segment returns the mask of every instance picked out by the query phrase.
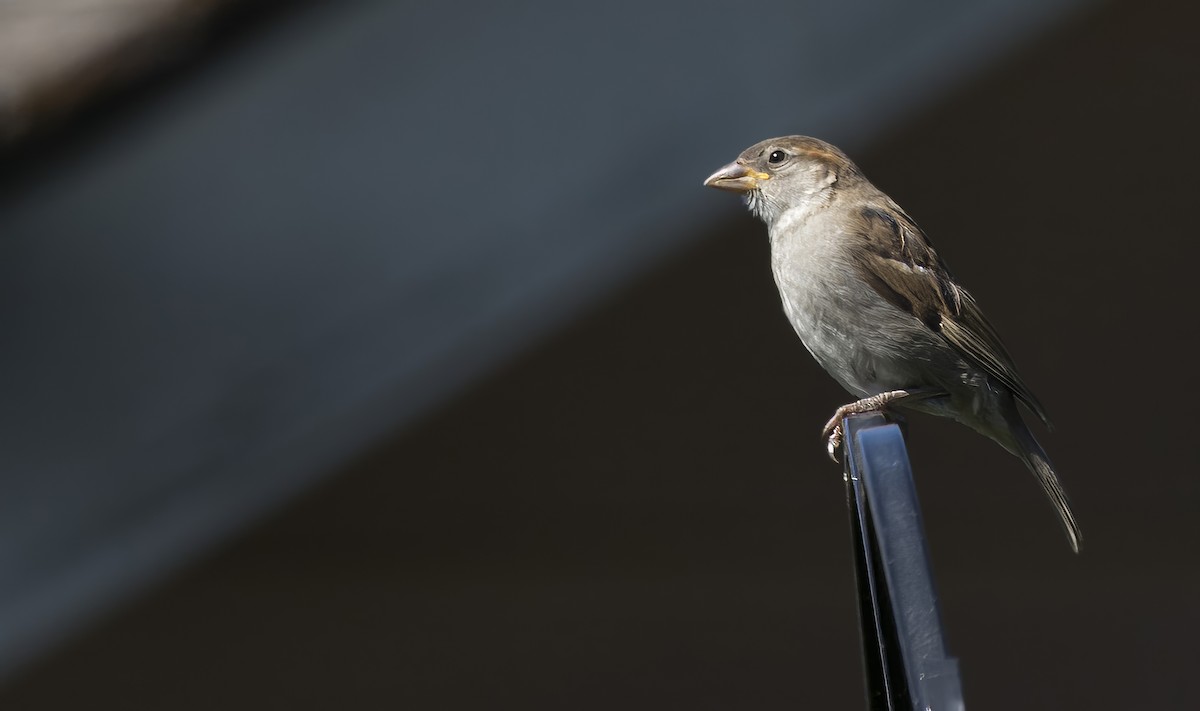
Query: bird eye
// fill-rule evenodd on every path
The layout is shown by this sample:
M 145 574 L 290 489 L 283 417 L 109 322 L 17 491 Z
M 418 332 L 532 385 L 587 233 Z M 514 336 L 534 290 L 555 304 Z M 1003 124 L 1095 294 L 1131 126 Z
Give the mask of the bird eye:
M 771 164 L 778 164 L 783 162 L 787 158 L 787 154 L 780 150 L 774 150 L 768 157 L 768 162 Z

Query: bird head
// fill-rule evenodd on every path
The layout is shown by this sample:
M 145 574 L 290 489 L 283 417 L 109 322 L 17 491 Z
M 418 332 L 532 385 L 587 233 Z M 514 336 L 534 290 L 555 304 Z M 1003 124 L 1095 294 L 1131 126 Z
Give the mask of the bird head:
M 703 185 L 743 194 L 749 207 L 754 214 L 771 225 L 788 208 L 826 202 L 832 199 L 835 189 L 861 179 L 861 172 L 839 149 L 823 141 L 805 136 L 788 136 L 760 142 L 743 151 L 735 161 L 723 167 L 706 179 Z

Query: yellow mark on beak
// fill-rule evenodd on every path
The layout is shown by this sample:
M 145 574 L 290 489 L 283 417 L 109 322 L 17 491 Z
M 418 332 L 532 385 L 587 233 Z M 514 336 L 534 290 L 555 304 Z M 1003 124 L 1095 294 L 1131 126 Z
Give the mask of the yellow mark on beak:
M 765 181 L 770 179 L 770 175 L 749 168 L 735 161 L 723 167 L 704 181 L 704 186 L 735 192 L 744 193 L 756 189 L 759 181 Z

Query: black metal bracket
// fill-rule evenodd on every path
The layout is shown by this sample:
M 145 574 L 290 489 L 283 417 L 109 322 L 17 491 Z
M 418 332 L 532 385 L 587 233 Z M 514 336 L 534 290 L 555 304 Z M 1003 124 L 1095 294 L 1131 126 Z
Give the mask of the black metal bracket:
M 871 711 L 907 709 L 939 711 L 957 711 L 964 708 L 957 659 L 947 656 L 936 593 L 912 473 L 902 431 L 880 414 L 848 416 L 843 424 L 845 434 L 843 450 L 849 512 L 853 535 L 868 706 Z

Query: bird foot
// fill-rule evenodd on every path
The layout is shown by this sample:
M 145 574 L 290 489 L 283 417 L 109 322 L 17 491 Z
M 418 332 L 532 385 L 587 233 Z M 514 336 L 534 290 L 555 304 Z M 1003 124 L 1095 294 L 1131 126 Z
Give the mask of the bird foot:
M 837 451 L 841 446 L 843 438 L 842 425 L 840 419 L 834 426 L 832 430 L 826 435 L 827 439 L 827 451 L 830 458 L 833 462 L 838 463 Z
M 844 439 L 843 421 L 848 415 L 872 412 L 883 412 L 887 405 L 901 399 L 912 397 L 923 399 L 935 395 L 941 394 L 942 391 L 926 389 L 888 391 L 859 400 L 842 406 L 838 408 L 823 429 L 822 436 L 827 442 L 827 451 L 832 461 L 838 463 L 837 452 Z

